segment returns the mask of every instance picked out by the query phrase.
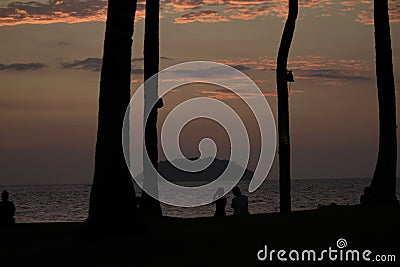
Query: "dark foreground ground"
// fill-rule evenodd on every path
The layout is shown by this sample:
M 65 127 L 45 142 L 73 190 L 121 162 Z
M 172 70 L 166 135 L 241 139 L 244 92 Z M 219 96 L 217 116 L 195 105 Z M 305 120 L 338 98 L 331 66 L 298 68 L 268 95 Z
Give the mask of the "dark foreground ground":
M 201 218 L 189 219 L 167 218 L 150 221 L 143 220 L 137 225 L 132 225 L 130 233 L 116 229 L 89 231 L 80 223 L 18 224 L 9 228 L 0 228 L 0 266 L 165 266 L 299 266 L 400 266 L 400 208 L 364 208 L 355 206 L 296 212 L 285 214 L 270 214 L 252 215 L 245 218 L 228 217 L 224 218 Z M 257 259 L 257 252 L 267 244 L 269 250 L 287 250 L 286 259 L 291 250 L 298 250 L 301 258 L 302 249 L 315 250 L 318 258 L 322 250 L 331 248 L 337 250 L 337 241 L 343 237 L 348 243 L 342 250 L 344 254 L 351 249 L 360 251 L 360 261 L 331 261 L 326 253 L 322 262 L 304 261 L 306 262 L 279 261 L 274 253 L 272 262 L 268 259 L 262 262 Z M 395 263 L 373 261 L 378 254 L 387 256 L 393 255 L 397 258 Z M 362 261 L 362 251 L 371 249 L 370 262 Z M 339 258 L 340 252 L 335 253 Z

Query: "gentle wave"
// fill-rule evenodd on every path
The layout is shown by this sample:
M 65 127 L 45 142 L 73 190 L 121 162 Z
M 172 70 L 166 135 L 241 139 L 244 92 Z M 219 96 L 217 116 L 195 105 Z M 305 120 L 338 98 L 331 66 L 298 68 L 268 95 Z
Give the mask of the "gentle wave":
M 18 223 L 45 222 L 63 222 L 82 221 L 87 218 L 91 186 L 85 185 L 37 185 L 35 186 L 0 186 L 1 191 L 8 190 L 10 194 L 10 198 L 15 204 L 17 208 L 15 219 Z M 315 209 L 319 205 L 327 205 L 334 203 L 343 205 L 348 204 L 350 205 L 359 203 L 359 199 L 365 187 L 369 185 L 371 179 L 311 179 L 307 180 L 292 180 L 292 206 L 293 210 L 298 210 Z M 251 214 L 275 212 L 279 211 L 279 182 L 274 180 L 272 181 L 267 180 L 257 191 L 251 194 L 247 194 L 249 198 L 249 210 Z M 213 216 L 215 206 L 211 204 L 195 208 L 180 208 L 162 204 L 163 214 L 167 216 L 180 217 L 206 217 Z M 228 200 L 227 211 L 227 215 L 232 214 L 232 210 L 230 206 L 233 194 L 229 193 L 226 196 Z M 239 185 L 244 193 L 247 191 L 249 181 L 241 181 Z M 399 191 L 400 184 L 398 179 L 397 186 L 397 195 L 399 195 Z

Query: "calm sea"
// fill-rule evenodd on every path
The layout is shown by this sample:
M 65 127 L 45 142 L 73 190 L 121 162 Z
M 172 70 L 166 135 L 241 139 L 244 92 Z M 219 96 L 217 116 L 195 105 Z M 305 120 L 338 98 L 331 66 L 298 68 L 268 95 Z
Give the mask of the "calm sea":
M 7 190 L 10 194 L 10 198 L 15 204 L 17 209 L 16 214 L 16 221 L 19 223 L 34 222 L 60 222 L 83 221 L 87 216 L 90 191 L 91 186 L 85 185 L 47 185 L 31 186 L 0 186 L 0 191 Z M 325 205 L 333 203 L 340 204 L 358 204 L 360 196 L 366 186 L 370 184 L 370 179 L 309 179 L 305 180 L 292 180 L 292 204 L 293 210 L 315 209 L 319 205 Z M 279 209 L 279 185 L 277 181 L 265 181 L 261 187 L 255 192 L 251 194 L 247 194 L 249 198 L 249 209 L 251 213 L 258 213 L 277 212 Z M 214 210 L 214 206 L 210 204 L 205 206 L 194 208 L 179 208 L 162 204 L 163 214 L 168 216 L 183 217 L 202 217 L 213 216 Z M 238 184 L 244 193 L 247 190 L 249 181 L 243 181 Z M 228 215 L 232 213 L 230 206 L 232 194 L 228 192 L 227 196 L 228 200 L 227 211 Z M 398 178 L 397 183 L 397 194 L 399 197 L 400 187 L 400 183 Z

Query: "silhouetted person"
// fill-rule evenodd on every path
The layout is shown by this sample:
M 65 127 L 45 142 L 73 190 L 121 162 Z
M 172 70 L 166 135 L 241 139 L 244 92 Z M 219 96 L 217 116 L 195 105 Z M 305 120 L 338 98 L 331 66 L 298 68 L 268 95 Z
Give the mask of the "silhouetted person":
M 218 188 L 214 196 L 214 200 L 217 199 L 217 200 L 212 203 L 214 203 L 216 207 L 214 215 L 215 217 L 226 216 L 225 208 L 227 203 L 227 200 L 225 196 L 223 196 L 224 194 L 224 189 L 222 188 Z M 221 197 L 218 199 L 216 198 Z
M 233 195 L 235 196 L 232 200 L 232 202 L 231 207 L 232 207 L 234 211 L 234 215 L 242 216 L 243 215 L 247 215 L 249 214 L 248 209 L 248 200 L 247 196 L 243 195 L 241 192 L 239 187 L 237 186 L 235 186 L 232 190 Z
M 12 202 L 8 200 L 9 196 L 9 194 L 7 191 L 3 191 L 1 195 L 2 202 L 1 200 L 0 205 L 0 225 L 10 225 L 15 224 L 15 218 L 14 220 L 15 210 L 16 210 L 14 205 L 13 202 Z

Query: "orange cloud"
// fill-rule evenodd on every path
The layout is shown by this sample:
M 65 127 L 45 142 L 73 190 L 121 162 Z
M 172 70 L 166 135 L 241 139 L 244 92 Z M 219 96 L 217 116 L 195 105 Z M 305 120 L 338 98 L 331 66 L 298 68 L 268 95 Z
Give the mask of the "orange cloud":
M 239 6 L 254 5 L 252 6 L 257 5 L 264 4 L 267 2 L 263 0 L 231 0 L 226 2 L 230 4 L 231 5 L 241 5 Z
M 173 22 L 180 24 L 193 22 L 204 22 L 208 23 L 223 22 L 234 20 L 251 20 L 263 16 L 272 16 L 284 19 L 287 15 L 287 0 L 161 0 L 161 12 L 171 14 L 176 17 Z M 47 24 L 63 22 L 64 23 L 77 23 L 99 21 L 103 22 L 106 18 L 107 6 L 107 0 L 47 0 L 47 2 L 37 0 L 24 2 L 19 1 L 11 2 L 7 4 L 0 4 L 0 26 L 10 26 L 22 24 Z M 332 14 L 345 15 L 349 14 L 354 15 L 356 21 L 363 24 L 373 24 L 372 13 L 372 0 L 348 1 L 350 0 L 301 0 L 299 4 L 301 9 L 306 8 L 311 8 L 320 10 L 316 17 L 332 16 Z M 395 0 L 390 0 L 390 17 L 392 23 L 400 22 L 400 4 Z M 145 0 L 138 0 L 136 17 L 136 21 L 144 18 L 145 14 Z
M 167 0 L 163 1 L 163 3 L 166 7 L 166 12 L 170 13 L 177 12 L 182 12 L 195 9 L 205 5 L 206 4 L 204 0 Z
M 0 8 L 0 26 L 10 26 L 24 24 L 41 24 L 68 23 L 101 22 L 106 20 L 107 12 L 107 1 L 101 0 L 50 0 L 47 2 L 32 1 L 26 2 L 12 2 Z M 144 0 L 140 0 L 137 5 L 136 20 L 143 18 L 145 10 Z
M 228 20 L 252 20 L 258 17 L 263 16 L 272 16 L 281 18 L 285 18 L 287 15 L 288 9 L 288 4 L 287 0 L 227 0 L 223 1 L 219 0 L 217 5 L 222 6 L 222 11 Z M 325 9 L 333 3 L 329 1 L 315 0 L 304 0 L 300 2 L 300 6 L 307 8 L 320 8 L 325 12 L 321 15 L 329 16 Z M 194 8 L 198 9 L 202 6 L 206 6 L 208 8 L 212 7 L 213 5 L 209 3 L 211 1 L 202 0 L 204 1 L 199 0 L 199 5 Z M 185 0 L 180 0 L 180 6 L 185 6 L 181 3 L 185 1 Z M 182 10 L 179 8 L 175 8 L 175 10 Z M 178 24 L 179 18 L 175 20 Z M 189 2 L 194 0 L 186 0 Z M 227 21 L 226 19 L 221 21 Z M 182 15 L 184 16 L 188 14 Z
M 9 26 L 23 24 L 48 24 L 60 22 L 72 23 L 76 23 L 94 21 L 104 21 L 106 17 L 106 2 L 99 0 L 86 0 L 88 1 L 70 0 L 66 1 L 62 0 L 50 1 L 46 3 L 34 1 L 26 2 L 13 2 L 4 7 L 0 7 L 0 26 Z
M 307 55 L 309 56 L 297 56 L 289 59 L 288 68 L 294 71 L 295 79 L 312 80 L 321 83 L 329 83 L 341 81 L 358 80 L 367 80 L 371 79 L 370 74 L 370 70 L 367 63 L 358 59 L 338 59 L 321 56 Z M 215 60 L 217 61 L 232 66 L 240 66 L 240 68 L 245 70 L 268 71 L 275 71 L 276 67 L 276 59 L 268 57 L 259 57 L 258 60 L 253 60 L 242 58 L 235 60 Z
M 203 22 L 212 23 L 225 21 L 229 21 L 229 19 L 225 16 L 220 15 L 217 11 L 209 10 L 202 10 L 204 11 L 195 12 L 191 12 L 181 16 L 175 19 L 175 23 L 180 24 L 190 23 L 193 22 Z
M 287 13 L 287 10 L 277 6 L 262 6 L 257 8 L 239 7 L 233 7 L 225 10 L 224 12 L 229 14 L 229 18 L 233 19 L 242 20 L 252 20 L 256 18 L 257 17 L 262 16 L 273 15 L 279 17 L 285 17 Z
M 343 14 L 352 13 L 356 13 L 356 22 L 363 24 L 369 25 L 373 24 L 373 4 L 372 0 L 362 0 L 360 1 L 344 1 L 340 4 L 346 7 L 341 10 Z M 399 1 L 393 0 L 389 0 L 389 15 L 391 23 L 400 23 L 400 5 Z
M 226 90 L 202 90 L 201 93 L 207 97 L 213 98 L 221 100 L 227 100 L 236 99 L 247 98 L 268 97 L 276 97 L 278 92 L 274 91 L 257 94 L 251 93 L 241 92 L 241 97 L 238 95 L 230 91 Z M 290 90 L 288 94 L 301 93 L 304 91 L 302 90 Z
M 217 99 L 222 100 L 233 99 L 237 99 L 242 98 L 238 95 L 230 91 L 210 90 L 205 90 L 201 91 L 202 94 L 208 97 Z M 242 94 L 244 98 L 248 98 L 265 97 L 276 96 L 276 94 L 275 92 L 271 92 L 269 93 L 256 94 L 248 93 L 244 93 Z

